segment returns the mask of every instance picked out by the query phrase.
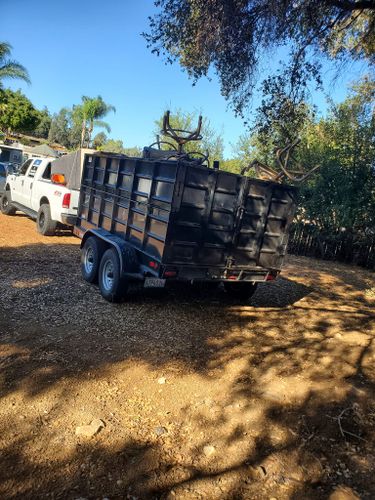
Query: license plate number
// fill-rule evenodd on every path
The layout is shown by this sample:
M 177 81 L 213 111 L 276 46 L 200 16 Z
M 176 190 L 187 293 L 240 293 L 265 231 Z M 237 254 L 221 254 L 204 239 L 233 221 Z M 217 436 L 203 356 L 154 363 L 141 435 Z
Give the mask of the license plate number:
M 165 285 L 166 280 L 165 279 L 153 278 L 145 278 L 144 287 L 147 288 L 157 288 L 164 287 Z

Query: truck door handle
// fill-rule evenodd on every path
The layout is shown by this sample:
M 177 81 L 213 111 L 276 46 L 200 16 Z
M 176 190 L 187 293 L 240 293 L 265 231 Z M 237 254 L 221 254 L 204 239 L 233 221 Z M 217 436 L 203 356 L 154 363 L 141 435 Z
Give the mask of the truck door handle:
M 30 189 L 32 189 L 33 183 L 30 183 Z
M 24 180 L 21 181 L 21 186 L 25 185 L 24 184 Z

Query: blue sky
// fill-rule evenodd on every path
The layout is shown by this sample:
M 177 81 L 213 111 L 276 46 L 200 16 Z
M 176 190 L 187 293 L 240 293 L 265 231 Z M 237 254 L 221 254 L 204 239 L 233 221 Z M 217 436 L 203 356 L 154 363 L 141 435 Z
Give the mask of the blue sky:
M 100 94 L 105 100 L 116 107 L 116 114 L 109 115 L 107 119 L 112 128 L 111 137 L 122 140 L 126 146 L 143 146 L 153 141 L 154 121 L 167 109 L 181 108 L 187 111 L 201 111 L 216 129 L 223 132 L 226 156 L 230 156 L 232 152 L 231 146 L 245 130 L 241 119 L 235 117 L 222 96 L 215 75 L 212 81 L 202 80 L 195 87 L 178 65 L 165 65 L 162 59 L 152 55 L 140 33 L 147 30 L 147 17 L 155 11 L 152 0 L 110 0 L 106 2 L 94 0 L 65 0 L 61 2 L 41 0 L 1 0 L 1 40 L 8 41 L 13 47 L 13 57 L 28 68 L 33 85 L 9 81 L 9 86 L 14 89 L 20 88 L 38 108 L 45 106 L 52 112 L 58 111 L 61 107 L 79 103 L 82 95 L 94 96 Z M 335 101 L 343 99 L 347 90 L 347 83 L 358 77 L 359 67 L 354 65 L 345 69 L 345 74 L 339 77 L 334 85 L 327 88 Z M 313 101 L 322 112 L 326 109 L 323 94 L 313 94 Z M 334 74 L 327 66 L 325 76 L 328 80 Z

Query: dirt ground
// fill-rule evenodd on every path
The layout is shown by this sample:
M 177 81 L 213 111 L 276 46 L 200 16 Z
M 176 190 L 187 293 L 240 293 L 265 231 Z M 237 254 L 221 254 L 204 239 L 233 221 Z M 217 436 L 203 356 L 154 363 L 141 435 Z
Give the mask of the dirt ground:
M 375 275 L 367 270 L 310 259 L 289 257 L 282 279 L 261 285 L 248 305 L 238 305 L 221 290 L 207 295 L 186 290 L 154 291 L 135 290 L 128 302 L 116 305 L 103 301 L 96 287 L 82 281 L 79 268 L 79 240 L 68 234 L 48 238 L 37 235 L 33 221 L 21 215 L 13 217 L 0 216 L 0 498 L 135 499 L 346 499 L 375 497 L 375 345 Z

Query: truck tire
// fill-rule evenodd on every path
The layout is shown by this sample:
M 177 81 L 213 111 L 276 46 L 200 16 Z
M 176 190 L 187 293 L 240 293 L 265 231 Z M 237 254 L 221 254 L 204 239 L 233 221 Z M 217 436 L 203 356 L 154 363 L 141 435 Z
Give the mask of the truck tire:
M 120 261 L 116 249 L 110 247 L 104 254 L 100 262 L 99 271 L 99 286 L 100 292 L 103 298 L 110 302 L 119 302 L 127 293 L 129 283 L 127 279 L 121 276 Z
M 16 213 L 16 209 L 13 205 L 12 207 L 10 193 L 11 192 L 7 191 L 2 195 L 0 203 L 1 212 L 5 215 L 13 215 Z
M 57 225 L 57 221 L 52 220 L 51 216 L 50 207 L 48 204 L 42 204 L 38 210 L 36 222 L 37 230 L 39 233 L 45 236 L 51 236 L 55 234 L 56 229 Z
M 85 280 L 90 283 L 97 283 L 98 279 L 98 273 L 101 259 L 106 249 L 106 244 L 100 239 L 94 236 L 89 236 L 85 242 L 81 252 L 81 272 L 84 279 Z
M 246 300 L 250 299 L 255 292 L 257 287 L 257 283 L 247 282 L 224 282 L 224 287 L 227 293 L 234 298 L 242 300 Z

